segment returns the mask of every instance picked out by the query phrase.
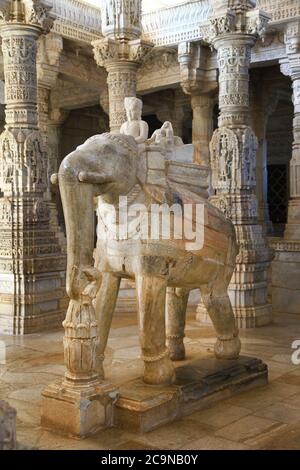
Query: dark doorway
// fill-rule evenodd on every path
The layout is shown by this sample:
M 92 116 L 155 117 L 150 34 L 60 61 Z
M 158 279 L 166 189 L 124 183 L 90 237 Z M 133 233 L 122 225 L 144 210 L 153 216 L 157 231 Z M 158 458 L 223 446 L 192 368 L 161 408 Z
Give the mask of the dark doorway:
M 284 230 L 284 227 L 287 221 L 288 190 L 288 165 L 284 164 L 273 164 L 268 166 L 268 195 L 269 215 L 272 222 L 275 233 L 282 234 Z

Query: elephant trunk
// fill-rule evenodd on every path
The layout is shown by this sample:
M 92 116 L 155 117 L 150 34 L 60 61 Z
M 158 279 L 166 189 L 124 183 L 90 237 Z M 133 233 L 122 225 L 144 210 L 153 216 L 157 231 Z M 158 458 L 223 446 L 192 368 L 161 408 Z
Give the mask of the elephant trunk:
M 60 191 L 66 226 L 67 244 L 68 249 L 67 256 L 66 290 L 69 297 L 72 299 L 78 298 L 81 289 L 80 284 L 80 279 L 83 268 L 91 268 L 93 264 L 94 236 L 95 227 L 94 216 L 94 184 L 84 183 L 79 181 L 77 173 L 68 165 L 63 163 L 59 169 L 58 178 Z

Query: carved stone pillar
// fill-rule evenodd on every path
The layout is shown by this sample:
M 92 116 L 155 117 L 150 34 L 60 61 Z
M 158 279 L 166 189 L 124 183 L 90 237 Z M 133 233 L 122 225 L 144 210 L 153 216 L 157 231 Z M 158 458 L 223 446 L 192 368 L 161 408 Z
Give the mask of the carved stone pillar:
M 137 70 L 142 61 L 152 48 L 151 44 L 140 39 L 141 33 L 141 0 L 133 0 L 130 4 L 113 2 L 106 0 L 103 4 L 103 15 L 102 32 L 105 37 L 92 43 L 94 51 L 94 55 L 97 65 L 104 67 L 108 73 L 107 79 L 109 99 L 109 110 L 110 128 L 111 132 L 118 132 L 121 126 L 126 120 L 126 114 L 124 106 L 124 98 L 130 96 L 136 96 Z
M 194 162 L 206 166 L 210 166 L 209 145 L 213 131 L 213 117 L 214 99 L 208 95 L 201 95 L 193 94 L 191 98 L 191 103 L 193 112 L 192 131 L 192 140 L 195 149 L 194 154 Z
M 69 112 L 64 110 L 58 109 L 52 109 L 48 116 L 47 131 L 47 138 L 49 153 L 49 174 L 50 176 L 58 171 L 59 166 L 63 157 L 60 150 L 61 131 L 62 125 L 68 116 Z
M 57 173 L 63 156 L 61 153 L 61 137 L 62 125 L 68 115 L 68 111 L 58 109 L 54 109 L 48 114 L 47 129 L 47 139 L 48 161 L 48 181 L 50 181 L 51 175 Z M 51 191 L 48 204 L 50 211 L 50 225 L 57 233 L 61 246 L 66 247 L 66 239 L 63 230 L 64 223 L 61 205 L 61 201 L 58 186 L 56 185 L 50 184 L 50 189 Z M 57 225 L 57 219 L 59 222 L 59 228 Z
M 286 33 L 286 46 L 288 61 L 285 66 L 283 64 L 280 70 L 291 77 L 293 90 L 294 117 L 293 124 L 293 142 L 292 157 L 290 163 L 290 197 L 288 209 L 288 220 L 285 231 L 284 238 L 290 240 L 300 240 L 300 21 L 288 25 Z
M 200 45 L 187 42 L 179 43 L 178 50 L 178 59 L 180 66 L 180 76 L 181 86 L 184 92 L 191 96 L 191 105 L 193 114 L 192 129 L 192 142 L 194 145 L 194 161 L 205 166 L 209 166 L 210 157 L 209 156 L 209 143 L 211 139 L 213 130 L 213 119 L 214 95 L 217 89 L 217 81 L 216 70 L 207 68 L 210 56 L 208 49 Z
M 53 194 L 53 185 L 50 184 L 50 177 L 53 172 L 53 159 L 57 156 L 52 154 L 52 147 L 48 146 L 49 132 L 50 132 L 49 119 L 50 96 L 51 90 L 55 87 L 57 80 L 59 68 L 59 60 L 60 54 L 63 48 L 63 42 L 62 37 L 54 33 L 50 33 L 46 36 L 41 36 L 38 41 L 37 60 L 38 93 L 38 118 L 39 128 L 44 140 L 45 145 L 47 146 L 48 165 L 48 175 L 47 177 L 48 185 L 46 193 L 47 199 L 50 201 Z
M 256 193 L 258 205 L 258 221 L 264 228 L 266 233 L 272 233 L 272 223 L 269 216 L 268 195 L 267 153 L 267 140 L 266 136 L 268 120 L 270 116 L 275 110 L 278 103 L 278 97 L 277 93 L 269 89 L 269 85 L 265 85 L 265 84 L 261 75 L 258 71 L 256 74 L 252 73 L 251 102 L 250 110 L 251 120 L 251 125 L 258 140 L 258 146 L 256 160 Z
M 255 192 L 256 180 L 256 161 L 257 139 L 250 126 L 249 105 L 249 70 L 252 47 L 258 35 L 264 30 L 269 18 L 265 13 L 252 9 L 255 2 L 247 1 L 223 1 L 215 2 L 214 13 L 208 25 L 202 28 L 207 41 L 216 48 L 218 56 L 219 78 L 219 105 L 220 109 L 219 128 L 214 132 L 210 146 L 212 173 L 212 184 L 215 191 L 212 202 L 224 212 L 234 223 L 239 247 L 239 253 L 236 260 L 236 268 L 229 286 L 229 293 L 239 327 L 252 327 L 267 324 L 272 320 L 271 306 L 267 301 L 267 273 L 271 257 L 262 227 L 258 224 L 257 207 L 257 200 Z
M 53 327 L 60 323 L 64 315 L 65 307 L 64 281 L 66 259 L 55 233 L 49 229 L 49 209 L 44 197 L 47 186 L 47 157 L 44 141 L 38 127 L 36 54 L 38 37 L 49 30 L 52 24 L 48 9 L 38 2 L 24 5 L 21 1 L 13 0 L 9 9 L 2 13 L 0 32 L 2 39 L 2 45 L 5 81 L 6 111 L 6 122 L 5 129 L 0 137 L 0 154 L 1 160 L 0 185 L 3 195 L 0 199 L 0 322 L 0 333 L 23 334 Z
M 292 157 L 290 161 L 290 196 L 288 208 L 288 218 L 283 239 L 278 240 L 272 239 L 272 245 L 275 250 L 275 258 L 272 264 L 272 300 L 274 311 L 287 313 L 300 314 L 300 293 L 299 289 L 300 281 L 300 21 L 288 23 L 285 38 L 287 55 L 287 59 L 281 62 L 281 72 L 285 75 L 290 76 L 292 81 L 294 110 L 293 131 L 293 138 Z

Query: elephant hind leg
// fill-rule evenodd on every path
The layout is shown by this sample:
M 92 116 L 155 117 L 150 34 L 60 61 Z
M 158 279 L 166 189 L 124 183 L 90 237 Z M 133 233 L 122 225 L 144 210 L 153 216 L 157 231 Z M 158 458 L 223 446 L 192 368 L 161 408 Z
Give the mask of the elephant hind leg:
M 167 346 L 169 350 L 171 360 L 175 361 L 184 360 L 185 358 L 185 349 L 183 340 L 185 327 L 186 312 L 189 294 L 189 289 L 181 288 L 173 288 L 169 287 L 167 290 L 167 301 L 166 324 Z
M 166 282 L 166 280 L 156 277 L 139 274 L 136 277 L 136 285 L 138 309 L 140 336 L 142 352 L 142 358 L 144 362 L 144 382 L 153 385 L 166 385 L 172 383 L 175 377 L 174 369 L 169 356 L 169 352 L 166 346 L 165 321 Z
M 217 334 L 217 340 L 214 348 L 216 357 L 222 359 L 234 359 L 239 357 L 241 346 L 239 334 L 231 304 L 227 291 L 228 283 L 224 275 L 211 285 L 204 285 L 200 287 L 202 299 L 214 326 Z

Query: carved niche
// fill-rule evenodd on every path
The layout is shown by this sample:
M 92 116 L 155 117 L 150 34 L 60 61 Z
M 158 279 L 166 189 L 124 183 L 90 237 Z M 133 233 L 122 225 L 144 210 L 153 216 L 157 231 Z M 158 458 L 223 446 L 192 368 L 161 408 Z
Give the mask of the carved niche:
M 14 178 L 15 172 L 19 170 L 18 144 L 13 134 L 9 130 L 4 130 L 0 137 L 0 154 L 1 158 L 0 177 L 0 186 L 2 191 L 6 189 L 6 188 L 11 189 Z
M 245 126 L 234 130 L 227 127 L 221 127 L 214 132 L 210 145 L 212 173 L 212 180 L 213 188 L 217 190 L 225 190 L 229 192 L 232 190 L 237 190 L 254 188 L 256 179 L 256 163 L 257 139 L 254 133 L 250 127 Z

